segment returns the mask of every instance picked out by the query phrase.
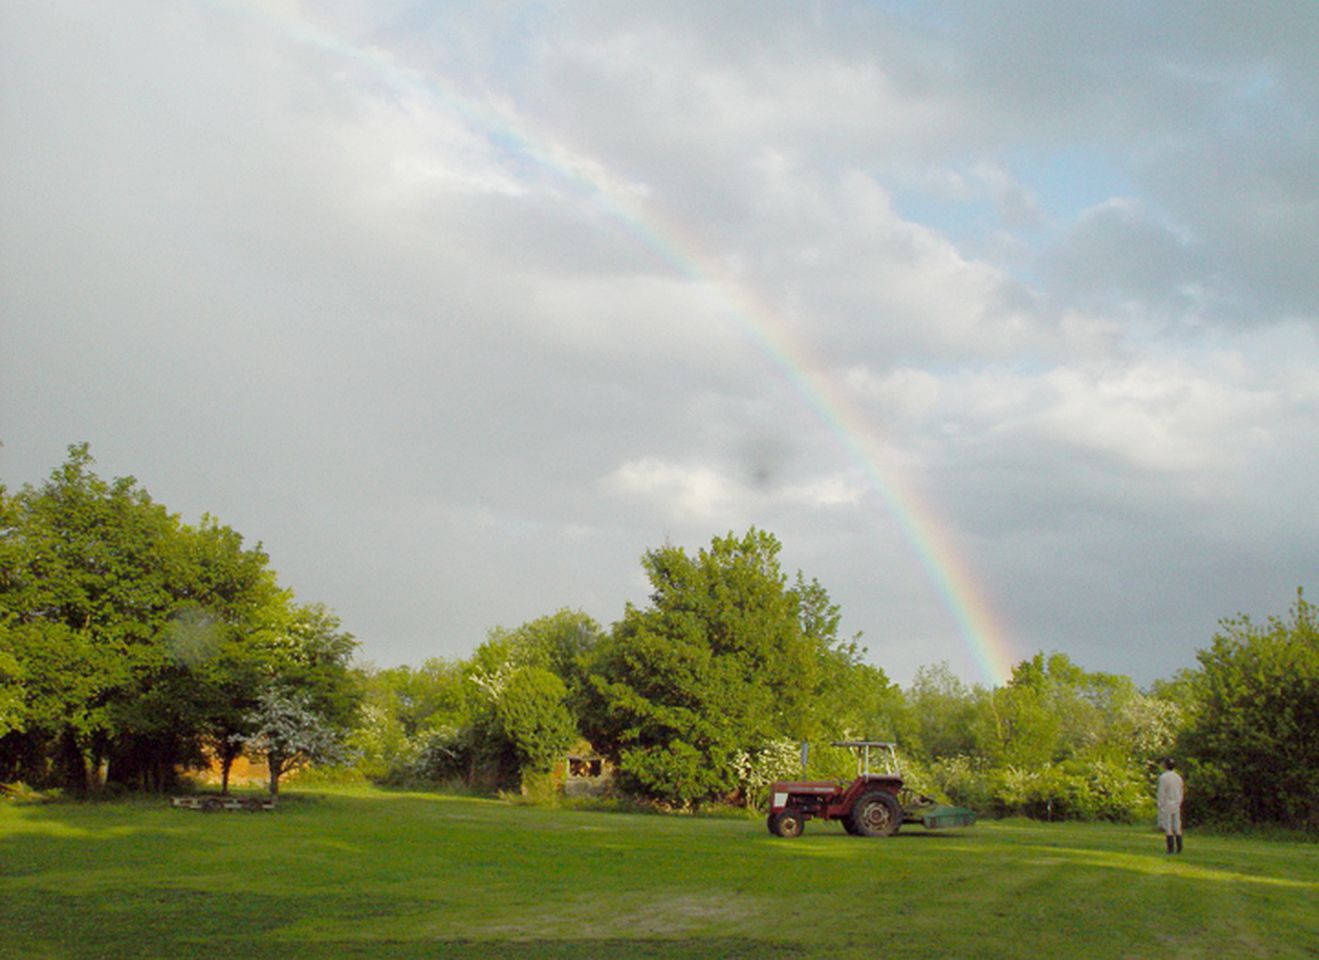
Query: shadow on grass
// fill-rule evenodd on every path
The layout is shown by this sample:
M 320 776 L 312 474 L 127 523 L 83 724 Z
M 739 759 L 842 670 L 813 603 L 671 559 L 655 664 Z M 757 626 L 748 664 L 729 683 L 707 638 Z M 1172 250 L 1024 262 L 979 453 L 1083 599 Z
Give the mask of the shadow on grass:
M 1196 881 L 1310 890 L 1319 895 L 1319 882 L 1263 873 L 1254 874 L 1197 862 L 1193 856 L 1181 855 L 1171 858 L 1165 853 L 1152 847 L 1150 852 L 1133 854 L 1056 846 L 1041 849 L 1037 857 L 1017 858 L 1021 864 L 1034 866 L 1065 862 L 1073 865 L 1108 871 L 1119 871 L 1158 876 L 1171 876 Z
M 818 952 L 804 946 L 744 938 L 705 938 L 701 939 L 601 939 L 513 941 L 436 940 L 426 941 L 347 941 L 298 944 L 291 953 L 289 944 L 272 944 L 268 952 L 244 953 L 251 958 L 282 958 L 295 955 L 302 960 L 337 960 L 341 958 L 371 958 L 375 960 L 400 960 L 417 957 L 474 960 L 614 960 L 705 960 L 712 957 L 724 960 L 770 960 L 817 956 Z
M 305 897 L 222 893 L 183 888 L 152 887 L 101 895 L 69 895 L 27 890 L 7 896 L 1 912 L 6 934 L 0 942 L 0 957 L 61 956 L 73 958 L 187 956 L 240 956 L 252 960 L 296 957 L 308 960 L 367 957 L 377 960 L 418 957 L 524 960 L 554 960 L 558 958 L 664 958 L 789 958 L 813 955 L 805 946 L 741 937 L 679 938 L 611 938 L 483 940 L 418 937 L 401 939 L 304 939 L 289 936 L 290 919 L 318 914 L 356 922 L 395 917 L 408 912 L 434 911 L 434 902 L 354 895 Z

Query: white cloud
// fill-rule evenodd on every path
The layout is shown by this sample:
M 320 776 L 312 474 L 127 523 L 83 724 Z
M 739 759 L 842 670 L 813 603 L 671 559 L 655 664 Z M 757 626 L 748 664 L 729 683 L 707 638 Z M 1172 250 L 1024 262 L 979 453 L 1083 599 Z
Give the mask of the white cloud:
M 657 458 L 644 458 L 622 463 L 604 482 L 605 490 L 645 500 L 675 520 L 719 523 L 728 515 L 736 496 L 735 485 L 726 477 L 708 466 L 685 466 L 667 463 Z
M 798 505 L 810 508 L 855 507 L 860 503 L 866 494 L 866 489 L 857 479 L 848 475 L 836 475 L 817 479 L 808 483 L 790 486 L 783 489 L 779 497 L 785 504 Z
M 1268 420 L 1274 399 L 1262 391 L 1213 381 L 1197 371 L 1145 363 L 1114 371 L 1061 370 L 1050 374 L 1044 381 L 1050 395 L 1036 421 L 1044 434 L 1052 439 L 1114 456 L 1132 466 L 1160 473 L 1202 474 L 1208 470 L 1221 471 L 1239 464 L 1253 453 L 1248 446 L 1222 449 L 1224 431 L 1241 438 L 1240 427 Z
M 754 525 L 759 517 L 789 509 L 825 510 L 856 506 L 865 496 L 865 488 L 856 478 L 845 473 L 810 478 L 802 482 L 770 486 L 753 477 L 746 479 L 712 465 L 672 463 L 657 457 L 643 457 L 624 462 L 601 481 L 602 488 L 609 494 L 641 503 L 666 521 L 687 525 L 707 524 L 713 532 Z

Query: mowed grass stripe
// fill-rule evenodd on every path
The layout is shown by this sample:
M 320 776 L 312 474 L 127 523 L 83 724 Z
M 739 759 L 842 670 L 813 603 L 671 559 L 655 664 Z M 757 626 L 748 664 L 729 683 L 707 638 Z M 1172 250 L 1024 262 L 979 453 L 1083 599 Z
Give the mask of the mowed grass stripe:
M 0 808 L 0 957 L 326 956 L 619 957 L 753 956 L 902 957 L 1319 957 L 1319 846 L 1190 835 L 1182 858 L 1165 857 L 1160 837 L 1147 829 L 1103 825 L 991 823 L 944 835 L 909 827 L 890 841 L 851 838 L 836 824 L 811 823 L 801 839 L 775 839 L 755 820 L 644 816 L 517 807 L 493 801 L 363 790 L 293 796 L 275 814 L 203 814 L 143 803 Z

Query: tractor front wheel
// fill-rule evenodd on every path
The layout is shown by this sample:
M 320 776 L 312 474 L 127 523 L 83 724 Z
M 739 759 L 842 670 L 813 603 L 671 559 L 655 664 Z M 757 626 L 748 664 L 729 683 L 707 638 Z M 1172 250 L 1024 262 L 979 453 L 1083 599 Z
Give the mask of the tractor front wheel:
M 800 815 L 795 810 L 787 809 L 769 816 L 767 823 L 769 831 L 776 836 L 788 838 L 798 837 L 802 832 L 804 824 Z
M 891 793 L 881 790 L 873 790 L 858 798 L 849 817 L 853 833 L 870 837 L 891 836 L 897 832 L 902 822 L 901 808 L 897 800 Z

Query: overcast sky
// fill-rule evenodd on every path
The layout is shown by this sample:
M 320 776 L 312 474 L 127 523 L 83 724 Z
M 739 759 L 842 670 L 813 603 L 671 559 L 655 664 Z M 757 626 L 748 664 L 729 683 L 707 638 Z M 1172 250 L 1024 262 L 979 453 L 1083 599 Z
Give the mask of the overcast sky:
M 1319 3 L 1295 2 L 519 2 L 2 0 L 0 37 L 0 482 L 40 483 L 75 441 L 88 440 L 102 476 L 134 475 L 155 498 L 193 523 L 206 511 L 266 547 L 285 586 L 333 608 L 381 666 L 468 655 L 491 628 L 574 607 L 608 625 L 648 595 L 640 554 L 667 542 L 693 549 L 755 524 L 781 539 L 785 570 L 820 579 L 881 668 L 905 684 L 919 665 L 945 661 L 968 682 L 999 681 L 993 665 L 1044 649 L 1145 683 L 1191 665 L 1223 616 L 1286 614 L 1299 585 L 1319 593 Z

